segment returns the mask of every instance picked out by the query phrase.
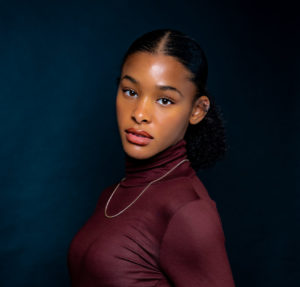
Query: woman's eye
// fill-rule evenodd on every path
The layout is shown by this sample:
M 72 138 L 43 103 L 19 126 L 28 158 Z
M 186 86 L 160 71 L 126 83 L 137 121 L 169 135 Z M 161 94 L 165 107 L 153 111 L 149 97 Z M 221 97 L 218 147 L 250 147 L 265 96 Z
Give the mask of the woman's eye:
M 127 96 L 132 97 L 138 94 L 133 90 L 131 89 L 123 89 L 123 91 Z
M 164 106 L 171 105 L 169 104 L 174 104 L 174 102 L 167 98 L 161 98 L 157 101 Z

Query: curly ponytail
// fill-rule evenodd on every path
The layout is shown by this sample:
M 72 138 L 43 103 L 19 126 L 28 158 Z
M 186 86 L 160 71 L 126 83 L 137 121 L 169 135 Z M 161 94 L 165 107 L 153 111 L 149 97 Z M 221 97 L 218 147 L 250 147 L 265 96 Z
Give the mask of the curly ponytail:
M 210 108 L 207 113 L 205 117 L 199 123 L 195 125 L 189 125 L 185 135 L 185 139 L 187 143 L 187 154 L 192 166 L 195 170 L 202 169 L 213 166 L 217 161 L 223 158 L 227 149 L 224 124 L 223 125 L 222 114 L 220 108 L 216 105 L 212 97 L 206 94 L 210 100 Z

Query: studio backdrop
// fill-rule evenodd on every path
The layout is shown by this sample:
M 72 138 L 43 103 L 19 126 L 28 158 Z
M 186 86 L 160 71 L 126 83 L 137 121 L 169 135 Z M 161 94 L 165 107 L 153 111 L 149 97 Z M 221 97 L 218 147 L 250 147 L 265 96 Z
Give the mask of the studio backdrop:
M 199 171 L 198 175 L 217 204 L 221 217 L 226 239 L 226 245 L 236 285 L 240 287 L 294 287 L 299 285 L 299 117 L 299 48 L 296 43 L 299 30 L 296 21 L 296 10 L 286 2 L 270 6 L 260 1 L 94 1 L 0 1 L 0 180 L 1 223 L 0 250 L 0 287 L 12 287 L 69 286 L 67 254 L 70 241 L 93 212 L 102 189 L 122 179 L 124 171 L 124 156 L 118 132 L 115 113 L 116 82 L 122 56 L 131 42 L 145 32 L 160 28 L 173 28 L 187 33 L 199 42 L 207 55 L 209 68 L 208 89 L 222 110 L 226 125 L 229 148 L 226 157 L 212 168 Z

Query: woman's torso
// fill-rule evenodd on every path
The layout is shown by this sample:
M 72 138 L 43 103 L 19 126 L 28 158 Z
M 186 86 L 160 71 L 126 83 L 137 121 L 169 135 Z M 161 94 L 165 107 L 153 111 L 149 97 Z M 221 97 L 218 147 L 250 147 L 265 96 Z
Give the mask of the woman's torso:
M 177 210 L 189 202 L 199 199 L 207 201 L 214 209 L 214 203 L 210 200 L 204 187 L 194 172 L 190 169 L 190 175 L 168 178 L 149 187 L 141 197 L 125 212 L 114 218 L 106 218 L 104 214 L 105 205 L 115 186 L 108 187 L 101 195 L 95 212 L 73 240 L 69 252 L 69 265 L 73 286 L 148 286 L 157 286 L 158 281 L 168 281 L 160 266 L 160 244 L 170 219 Z M 122 210 L 137 197 L 144 187 L 139 186 L 132 190 L 121 189 L 117 190 L 109 205 L 108 214 L 112 215 Z

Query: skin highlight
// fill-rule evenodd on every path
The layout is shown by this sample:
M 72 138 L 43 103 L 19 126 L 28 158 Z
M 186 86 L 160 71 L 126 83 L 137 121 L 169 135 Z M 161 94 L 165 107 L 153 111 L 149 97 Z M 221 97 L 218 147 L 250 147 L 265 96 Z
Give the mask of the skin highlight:
M 176 58 L 159 53 L 155 54 L 144 52 L 138 52 L 129 56 L 123 65 L 116 100 L 117 121 L 120 135 L 124 151 L 130 156 L 136 159 L 147 159 L 175 144 L 180 140 L 184 138 L 185 133 L 189 124 L 197 124 L 204 118 L 209 107 L 210 102 L 207 96 L 202 96 L 195 100 L 196 90 L 196 86 L 191 80 L 191 73 Z M 128 141 L 125 130 L 131 128 L 145 131 L 153 137 L 149 144 L 142 146 Z

